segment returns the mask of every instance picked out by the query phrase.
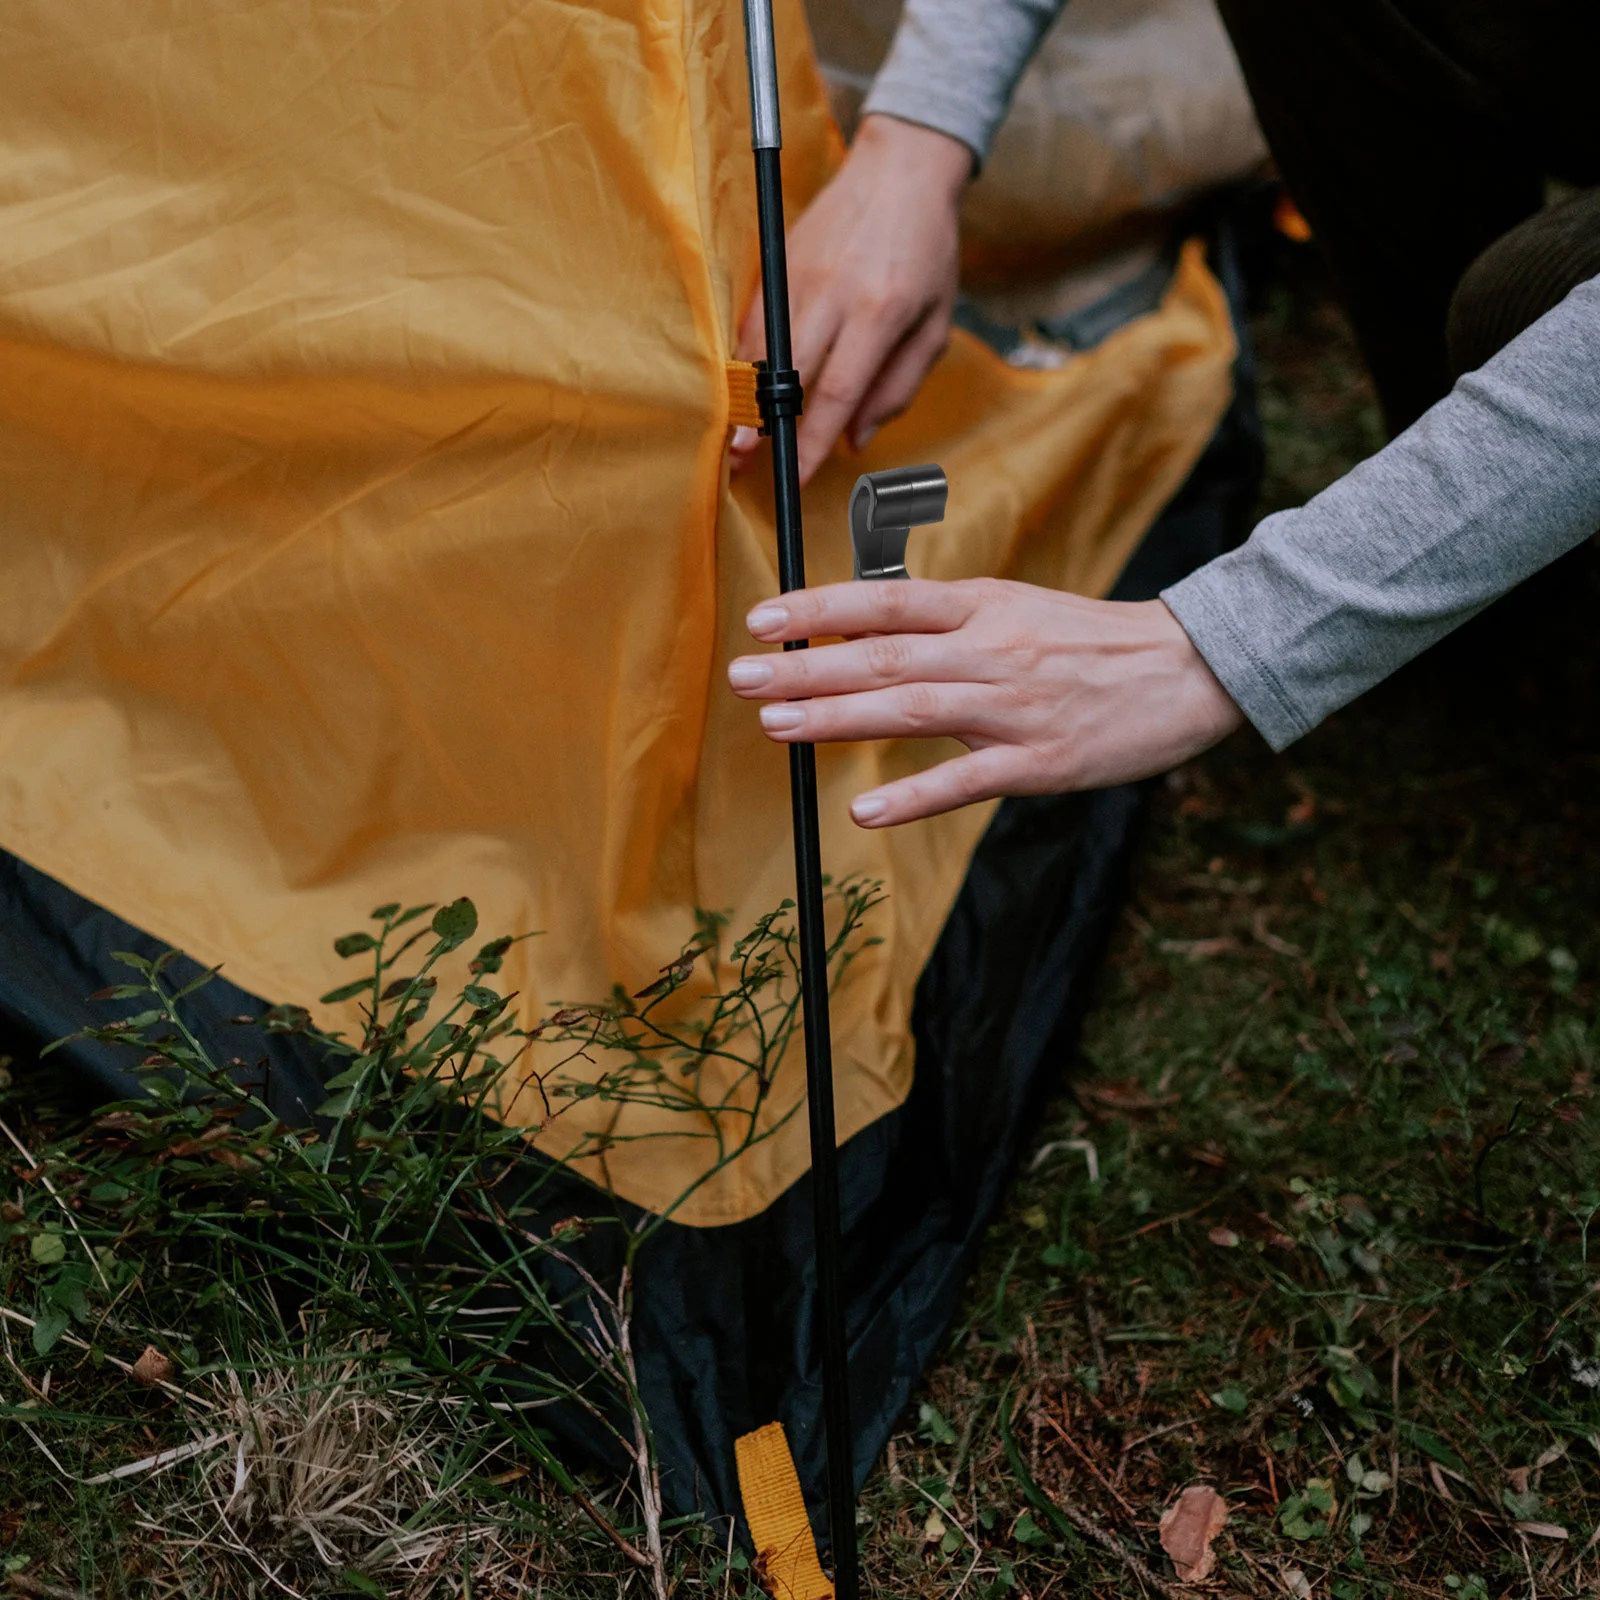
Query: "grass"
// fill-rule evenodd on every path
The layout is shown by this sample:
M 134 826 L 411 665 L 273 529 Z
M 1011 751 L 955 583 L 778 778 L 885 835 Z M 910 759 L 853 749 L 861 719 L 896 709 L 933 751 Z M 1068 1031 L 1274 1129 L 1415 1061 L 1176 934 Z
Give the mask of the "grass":
M 1600 1333 L 1591 1250 L 1600 1255 L 1600 1162 L 1594 1104 L 1597 832 L 1593 551 L 1278 758 L 1246 735 L 1165 782 L 1133 894 L 1065 1093 L 992 1234 L 962 1322 L 867 1496 L 869 1557 L 881 1594 L 1027 1597 L 1141 1591 L 1127 1563 L 1042 1509 L 1005 1450 L 998 1412 L 1009 1394 L 1021 1469 L 1043 1492 L 1158 1566 L 1157 1518 L 1184 1484 L 1212 1483 L 1231 1508 L 1213 1582 L 1246 1594 L 1586 1594 L 1600 1581 Z M 1305 281 L 1280 291 L 1259 320 L 1269 458 L 1266 507 L 1300 503 L 1377 442 L 1376 414 L 1339 314 Z
M 1187 1484 L 1212 1484 L 1229 1506 L 1209 1591 L 1257 1596 L 1582 1595 L 1600 1588 L 1600 1277 L 1600 1174 L 1594 1094 L 1600 878 L 1594 563 L 1589 552 L 1279 758 L 1242 736 L 1161 786 L 1127 912 L 1080 1049 L 992 1234 L 957 1327 L 863 1496 L 860 1531 L 872 1593 L 972 1600 L 1139 1594 L 1176 1585 L 1159 1543 L 1158 1517 Z M 155 1238 L 130 1296 L 40 1360 L 19 1323 L 0 1326 L 0 1557 L 19 1593 L 112 1596 L 335 1594 L 589 1597 L 647 1593 L 645 1578 L 498 1433 L 385 1348 L 314 1320 L 182 1300 Z M 1375 414 L 1339 315 L 1297 266 L 1259 318 L 1269 462 L 1265 508 L 1298 503 L 1377 443 Z M 750 1572 L 711 1529 L 666 1530 L 675 1592 L 720 1597 L 755 1593 Z M 219 1432 L 228 1447 L 88 1487 L 69 1485 Z M 137 1327 L 177 1360 L 166 1390 L 113 1365 L 138 1356 Z M 39 1266 L 14 1242 L 3 1259 L 11 1306 Z M 635 1540 L 630 1501 L 594 1478 L 585 1486 Z M 235 1494 L 241 1448 L 250 1456 L 248 1506 Z

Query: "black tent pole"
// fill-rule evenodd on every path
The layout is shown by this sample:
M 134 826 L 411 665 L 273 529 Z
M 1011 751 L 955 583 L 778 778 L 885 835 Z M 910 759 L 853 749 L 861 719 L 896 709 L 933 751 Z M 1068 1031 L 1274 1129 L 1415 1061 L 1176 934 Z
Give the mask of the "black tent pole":
M 827 970 L 814 746 L 795 742 L 789 752 L 813 1191 L 817 1290 L 815 1329 L 821 1351 L 829 1523 L 836 1600 L 859 1600 L 847 1350 L 842 1287 L 839 1203 Z M 758 373 L 757 394 L 766 433 L 771 436 L 780 586 L 785 593 L 805 586 L 796 425 L 803 398 L 798 373 L 793 370 L 780 163 L 781 136 L 771 0 L 744 0 L 767 356 Z M 806 648 L 803 641 L 786 644 L 785 649 Z

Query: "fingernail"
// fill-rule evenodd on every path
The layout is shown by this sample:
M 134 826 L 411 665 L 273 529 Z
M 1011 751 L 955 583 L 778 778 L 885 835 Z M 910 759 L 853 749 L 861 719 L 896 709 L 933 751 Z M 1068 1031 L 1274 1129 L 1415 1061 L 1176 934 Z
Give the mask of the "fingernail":
M 865 450 L 879 430 L 879 424 L 874 424 L 864 427 L 855 434 L 853 441 L 854 449 L 859 452 Z
M 758 659 L 747 658 L 734 661 L 728 668 L 728 678 L 731 686 L 737 689 L 756 688 L 766 683 L 772 678 L 772 669 L 769 664 Z
M 735 428 L 731 441 L 731 449 L 735 452 L 741 453 L 754 449 L 760 437 L 758 429 L 742 425 Z
M 796 707 L 785 705 L 770 705 L 762 708 L 759 716 L 764 729 L 769 732 L 791 731 L 800 727 L 805 719 L 805 713 Z
M 859 823 L 867 823 L 881 816 L 887 808 L 887 803 L 879 797 L 869 795 L 858 797 L 850 807 L 852 818 Z
M 782 606 L 772 605 L 761 605 L 751 611 L 747 617 L 747 626 L 752 635 L 759 637 L 766 637 L 780 632 L 788 623 L 790 619 L 788 610 Z

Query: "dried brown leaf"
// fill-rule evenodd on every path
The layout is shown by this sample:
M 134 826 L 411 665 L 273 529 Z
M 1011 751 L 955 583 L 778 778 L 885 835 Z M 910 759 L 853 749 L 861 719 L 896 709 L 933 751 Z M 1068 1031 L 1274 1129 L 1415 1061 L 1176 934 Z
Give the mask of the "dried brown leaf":
M 1188 1486 L 1162 1514 L 1159 1527 L 1161 1545 L 1173 1562 L 1179 1582 L 1199 1583 L 1210 1574 L 1216 1559 L 1212 1543 L 1227 1521 L 1228 1512 L 1225 1500 L 1212 1486 L 1203 1484 Z
M 173 1361 L 154 1346 L 147 1346 L 132 1366 L 130 1374 L 137 1383 L 153 1385 L 172 1382 L 176 1370 Z

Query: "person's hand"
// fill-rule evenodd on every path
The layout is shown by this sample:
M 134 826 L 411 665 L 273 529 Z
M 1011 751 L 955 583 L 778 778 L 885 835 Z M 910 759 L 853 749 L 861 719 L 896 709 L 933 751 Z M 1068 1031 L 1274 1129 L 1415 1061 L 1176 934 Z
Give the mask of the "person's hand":
M 757 606 L 746 619 L 753 637 L 770 643 L 842 634 L 847 641 L 799 651 L 739 657 L 729 666 L 729 683 L 746 699 L 770 701 L 759 713 L 766 733 L 778 743 L 949 736 L 964 742 L 969 753 L 856 797 L 850 813 L 863 827 L 887 827 L 994 797 L 1096 788 L 1167 771 L 1217 742 L 1242 723 L 1242 715 L 1165 604 L 1098 601 L 991 578 L 947 583 L 913 579 L 841 584 L 789 593 Z
M 788 233 L 787 244 L 794 357 L 806 393 L 798 432 L 801 483 L 808 482 L 847 427 L 853 447 L 862 449 L 882 424 L 909 406 L 927 371 L 948 343 L 958 272 L 958 205 L 974 159 L 967 146 L 949 136 L 884 115 L 864 117 L 845 164 Z M 766 353 L 762 303 L 759 292 L 742 325 L 737 355 L 753 361 Z M 758 442 L 755 429 L 739 428 L 731 445 L 735 473 L 747 464 Z

